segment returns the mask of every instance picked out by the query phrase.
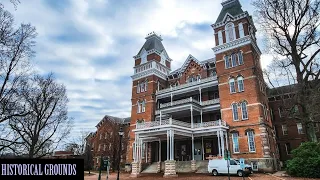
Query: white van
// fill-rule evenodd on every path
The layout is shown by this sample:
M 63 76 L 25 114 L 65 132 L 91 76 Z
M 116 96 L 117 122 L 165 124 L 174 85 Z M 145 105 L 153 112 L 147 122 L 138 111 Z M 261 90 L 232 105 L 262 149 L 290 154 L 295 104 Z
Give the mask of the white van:
M 219 175 L 220 174 L 228 174 L 227 160 L 223 159 L 211 159 L 213 160 L 209 160 L 208 167 L 208 172 L 215 176 Z M 240 177 L 249 175 L 251 172 L 248 167 L 244 167 L 246 168 L 243 170 L 241 169 L 240 164 L 236 161 L 232 159 L 230 159 L 230 161 L 229 174 L 236 175 L 240 176 Z

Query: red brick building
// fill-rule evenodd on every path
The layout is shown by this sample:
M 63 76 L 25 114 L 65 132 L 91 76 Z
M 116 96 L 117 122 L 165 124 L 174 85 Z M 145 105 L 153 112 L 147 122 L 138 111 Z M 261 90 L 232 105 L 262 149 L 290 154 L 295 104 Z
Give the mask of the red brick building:
M 91 166 L 92 169 L 98 169 L 100 166 L 100 158 L 106 158 L 108 157 L 111 163 L 111 167 L 116 165 L 118 161 L 119 146 L 120 142 L 119 135 L 118 133 L 121 127 L 122 127 L 124 134 L 122 138 L 121 153 L 121 158 L 120 163 L 126 163 L 127 145 L 129 140 L 129 136 L 130 118 L 120 118 L 107 115 L 96 125 L 97 131 L 90 134 L 87 138 L 86 151 L 84 152 L 89 152 L 92 159 Z
M 252 165 L 254 170 L 259 171 L 269 172 L 277 169 L 279 156 L 276 150 L 276 141 L 269 108 L 266 87 L 263 77 L 260 60 L 261 53 L 256 42 L 256 30 L 252 18 L 247 12 L 242 10 L 240 2 L 236 0 L 227 0 L 222 3 L 222 9 L 215 23 L 211 25 L 214 31 L 214 39 L 217 47 L 212 48 L 216 57 L 200 61 L 191 55 L 189 55 L 182 66 L 171 72 L 171 60 L 162 42 L 162 37 L 154 33 L 150 33 L 146 38 L 146 42 L 135 57 L 132 93 L 132 103 L 129 150 L 127 161 L 132 163 L 132 176 L 140 175 L 142 163 L 157 163 L 159 172 L 163 161 L 164 176 L 176 175 L 176 162 L 189 161 L 193 172 L 197 171 L 197 163 L 203 161 L 212 156 L 225 157 L 225 150 L 230 150 L 232 158 L 245 158 Z
M 295 94 L 291 92 L 295 89 L 289 86 L 284 86 L 274 89 L 269 89 L 268 91 L 270 111 L 271 113 L 271 119 L 273 123 L 277 141 L 277 147 L 276 145 L 277 150 L 280 155 L 280 159 L 282 166 L 288 160 L 292 158 L 291 150 L 292 150 L 298 147 L 304 142 L 308 141 L 305 129 L 305 124 L 298 122 L 295 118 L 295 113 L 299 113 L 299 109 L 297 105 L 292 107 L 292 98 Z M 320 141 L 320 131 L 319 124 L 315 122 L 314 126 L 316 134 Z

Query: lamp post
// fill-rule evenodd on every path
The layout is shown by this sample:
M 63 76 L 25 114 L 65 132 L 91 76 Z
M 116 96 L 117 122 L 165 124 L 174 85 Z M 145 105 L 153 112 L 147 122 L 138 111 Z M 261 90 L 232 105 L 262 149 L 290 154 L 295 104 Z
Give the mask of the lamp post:
M 117 180 L 119 180 L 120 170 L 121 155 L 122 145 L 122 140 L 123 132 L 122 127 L 120 127 L 119 134 L 120 138 L 119 151 L 119 158 L 118 167 L 118 171 Z

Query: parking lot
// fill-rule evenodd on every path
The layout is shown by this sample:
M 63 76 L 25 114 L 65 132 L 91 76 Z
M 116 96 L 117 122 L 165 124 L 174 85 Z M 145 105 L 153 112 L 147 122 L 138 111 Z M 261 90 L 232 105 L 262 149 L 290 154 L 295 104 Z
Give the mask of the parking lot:
M 271 174 L 253 174 L 248 177 L 243 177 L 245 178 L 234 176 L 230 176 L 230 180 L 244 180 L 242 179 L 249 180 L 312 180 L 309 178 L 303 178 L 285 177 L 281 177 L 275 176 Z M 212 176 L 209 174 L 202 174 L 182 173 L 177 175 L 179 177 L 169 178 L 172 179 L 195 180 L 228 180 L 228 176 Z M 164 179 L 162 174 L 143 174 L 138 178 L 130 178 L 130 174 L 121 174 L 120 177 L 121 180 L 133 179 L 142 180 L 155 180 Z M 85 176 L 84 180 L 97 180 L 98 178 L 98 174 L 97 174 L 89 176 Z M 115 180 L 117 175 L 118 174 L 114 173 L 110 175 L 108 179 L 111 180 Z M 103 174 L 101 180 L 106 180 L 106 176 L 107 175 Z

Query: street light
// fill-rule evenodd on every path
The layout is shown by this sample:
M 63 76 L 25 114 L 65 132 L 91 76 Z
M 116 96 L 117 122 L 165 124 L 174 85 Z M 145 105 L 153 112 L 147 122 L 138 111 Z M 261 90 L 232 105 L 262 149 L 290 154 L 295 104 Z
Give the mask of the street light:
M 118 171 L 117 180 L 119 180 L 120 170 L 120 164 L 121 154 L 122 146 L 121 148 L 122 144 L 122 140 L 123 132 L 122 127 L 120 127 L 119 134 L 120 138 L 119 153 L 119 158 L 118 167 Z

